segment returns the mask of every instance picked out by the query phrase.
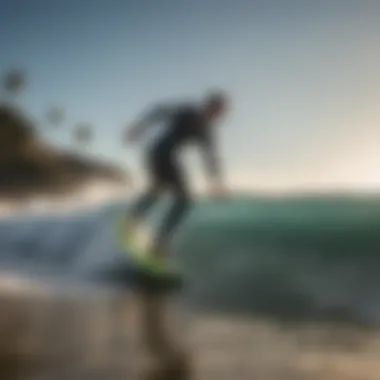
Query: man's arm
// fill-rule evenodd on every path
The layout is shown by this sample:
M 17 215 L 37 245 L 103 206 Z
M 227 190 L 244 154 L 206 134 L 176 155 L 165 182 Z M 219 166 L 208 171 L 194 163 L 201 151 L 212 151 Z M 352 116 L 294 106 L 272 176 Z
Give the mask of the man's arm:
M 203 144 L 204 157 L 205 161 L 205 165 L 209 179 L 212 181 L 213 186 L 218 188 L 222 186 L 222 177 L 221 162 L 215 140 L 211 134 L 212 133 L 207 133 L 202 140 Z
M 141 117 L 138 121 L 131 125 L 127 131 L 127 135 L 129 140 L 135 140 L 141 137 L 148 128 L 153 124 L 165 120 L 171 116 L 174 112 L 174 108 L 169 106 L 164 105 L 160 105 L 151 109 Z

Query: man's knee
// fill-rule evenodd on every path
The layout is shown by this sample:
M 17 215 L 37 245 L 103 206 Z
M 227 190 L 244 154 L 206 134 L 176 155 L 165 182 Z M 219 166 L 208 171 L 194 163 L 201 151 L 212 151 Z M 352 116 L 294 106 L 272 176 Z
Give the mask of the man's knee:
M 180 209 L 184 212 L 185 212 L 189 209 L 190 209 L 193 204 L 192 198 L 187 194 L 182 192 L 180 193 L 175 194 L 175 203 L 176 207 Z
M 151 187 L 146 190 L 135 202 L 132 206 L 130 211 L 132 215 L 136 217 L 140 216 L 140 214 L 144 214 L 151 206 L 157 202 L 159 195 L 159 193 L 156 188 Z

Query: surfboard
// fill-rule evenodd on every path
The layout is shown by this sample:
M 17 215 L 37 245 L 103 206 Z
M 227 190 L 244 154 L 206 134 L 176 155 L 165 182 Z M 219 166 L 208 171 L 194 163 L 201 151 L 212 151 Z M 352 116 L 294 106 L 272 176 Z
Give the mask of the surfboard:
M 123 214 L 117 221 L 118 240 L 121 249 L 128 259 L 128 262 L 122 265 L 114 270 L 114 276 L 124 283 L 136 288 L 143 288 L 152 292 L 156 292 L 179 290 L 183 285 L 183 279 L 178 270 L 170 269 L 167 266 L 162 260 L 153 257 L 145 245 L 135 236 L 127 236 L 125 229 L 125 218 Z M 145 243 L 149 238 L 145 235 Z

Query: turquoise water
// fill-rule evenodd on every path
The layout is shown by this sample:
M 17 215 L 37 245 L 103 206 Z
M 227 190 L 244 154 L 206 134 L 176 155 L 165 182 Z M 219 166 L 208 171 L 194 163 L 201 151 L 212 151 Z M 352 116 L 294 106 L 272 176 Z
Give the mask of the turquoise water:
M 380 318 L 380 197 L 316 197 L 264 199 L 266 198 L 237 198 L 225 204 L 202 202 L 193 212 L 176 239 L 175 252 L 179 257 L 188 278 L 191 289 L 189 297 L 198 305 L 209 310 L 249 315 L 260 314 L 289 319 L 305 318 L 353 320 L 368 323 L 377 323 Z M 153 219 L 153 226 L 162 214 L 164 207 L 160 207 Z
M 358 322 L 377 323 L 380 319 L 380 198 L 336 197 L 269 199 L 234 198 L 225 204 L 201 202 L 179 232 L 173 246 L 174 252 L 183 267 L 188 285 L 184 296 L 196 306 L 215 312 L 261 315 L 285 319 L 344 319 Z M 115 215 L 126 205 L 115 204 L 84 214 L 0 221 L 0 265 L 4 268 L 20 269 L 41 273 L 50 270 L 61 275 L 81 277 L 84 273 L 112 263 L 116 266 L 122 255 L 117 246 L 114 228 Z M 165 205 L 161 205 L 156 211 L 149 223 L 155 225 L 161 216 Z

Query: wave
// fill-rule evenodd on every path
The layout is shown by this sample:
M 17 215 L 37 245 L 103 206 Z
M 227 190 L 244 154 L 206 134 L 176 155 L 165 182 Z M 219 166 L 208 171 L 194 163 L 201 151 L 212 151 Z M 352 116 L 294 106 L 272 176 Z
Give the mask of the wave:
M 372 324 L 380 321 L 380 281 L 378 275 L 380 260 L 380 203 L 376 200 L 268 200 L 242 200 L 236 199 L 225 205 L 203 203 L 195 210 L 174 241 L 173 250 L 181 262 L 188 285 L 183 296 L 196 307 L 211 311 L 249 315 L 265 314 L 284 319 L 329 318 L 343 319 Z M 0 267 L 7 272 L 27 274 L 39 278 L 59 278 L 69 283 L 75 279 L 80 282 L 89 274 L 107 266 L 117 266 L 126 261 L 125 256 L 118 247 L 115 232 L 115 216 L 125 208 L 126 204 L 120 201 L 110 205 L 94 208 L 90 211 L 60 214 L 43 214 L 36 216 L 20 217 L 0 220 Z M 161 208 L 152 219 L 153 226 L 163 212 Z

